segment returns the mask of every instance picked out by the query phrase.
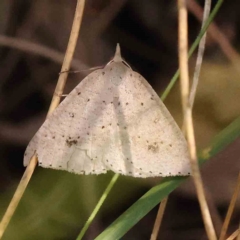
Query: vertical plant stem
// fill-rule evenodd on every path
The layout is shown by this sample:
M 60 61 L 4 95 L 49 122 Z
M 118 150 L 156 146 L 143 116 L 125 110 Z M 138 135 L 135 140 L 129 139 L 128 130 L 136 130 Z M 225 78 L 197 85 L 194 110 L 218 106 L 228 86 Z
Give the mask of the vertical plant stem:
M 198 52 L 195 70 L 194 73 L 193 81 L 190 93 L 189 101 L 192 109 L 193 105 L 199 80 L 199 78 L 202 62 L 203 57 L 205 48 L 206 36 L 206 31 L 199 44 Z M 160 204 L 159 209 L 151 237 L 151 240 L 153 240 L 157 239 L 157 237 L 161 224 L 163 216 L 167 202 L 168 198 L 165 198 Z M 208 19 L 211 7 L 211 0 L 205 0 L 204 11 L 203 19 L 202 24 L 202 30 L 207 20 Z M 183 128 L 183 132 L 185 131 Z
M 206 37 L 206 31 L 199 44 L 197 58 L 194 74 L 193 79 L 193 81 L 190 93 L 189 99 L 191 107 L 192 108 L 194 103 L 197 87 L 198 85 L 200 72 L 202 64 L 205 47 Z M 202 23 L 202 28 L 203 28 L 209 16 L 210 11 L 211 7 L 211 0 L 205 0 L 204 11 Z
M 240 171 L 239 173 L 236 186 L 233 194 L 230 203 L 225 219 L 222 227 L 219 240 L 224 240 L 226 235 L 227 231 L 230 221 L 235 205 L 240 191 Z
M 37 157 L 34 155 L 31 160 L 22 177 L 18 186 L 10 203 L 1 221 L 0 226 L 0 239 L 1 239 L 12 217 L 17 207 L 19 202 L 21 199 L 28 184 L 30 180 L 37 163 Z
M 204 191 L 203 185 L 197 160 L 196 148 L 194 132 L 192 114 L 192 109 L 189 100 L 189 86 L 188 63 L 188 55 L 187 51 L 188 47 L 188 34 L 187 17 L 186 0 L 178 0 L 179 24 L 179 63 L 180 75 L 181 91 L 182 109 L 183 107 L 184 124 L 186 131 L 188 145 L 190 156 L 190 160 L 192 171 L 193 178 L 197 193 L 198 198 L 205 227 L 208 237 L 208 239 L 213 240 L 217 240 L 216 236 L 209 211 L 205 196 Z
M 61 72 L 65 71 L 64 73 L 59 75 L 58 82 L 51 102 L 47 116 L 49 116 L 58 105 L 60 101 L 66 81 L 68 75 L 68 71 L 70 67 L 77 41 L 82 20 L 83 13 L 85 2 L 85 0 L 78 0 L 77 4 L 71 32 L 70 37 L 67 48 L 62 67 Z M 29 164 L 26 169 L 20 182 L 8 207 L 4 215 L 0 224 L 0 239 L 1 239 L 20 201 L 27 187 L 35 168 L 37 164 L 37 157 L 35 154 L 31 159 Z
M 214 41 L 218 44 L 222 51 L 225 55 L 232 63 L 236 69 L 238 72 L 239 70 L 239 65 L 240 57 L 238 51 L 236 51 L 227 37 L 225 33 L 223 33 L 219 27 L 213 22 L 209 27 L 209 34 Z M 194 0 L 189 0 L 187 3 L 189 11 L 193 13 L 196 17 L 197 19 L 201 19 L 202 11 L 202 9 L 200 5 Z M 224 0 L 220 0 L 222 1 Z
M 158 211 L 157 216 L 155 221 L 153 230 L 151 236 L 150 240 L 156 240 L 158 235 L 159 230 L 161 226 L 162 221 L 166 206 L 167 205 L 168 197 L 166 197 L 161 201 Z
M 50 106 L 47 117 L 48 115 L 52 113 L 55 108 L 59 105 L 63 91 L 63 90 L 65 86 L 68 75 L 68 74 L 75 50 L 78 38 L 81 25 L 82 22 L 83 12 L 85 4 L 85 0 L 78 0 L 77 3 L 75 14 L 72 27 L 68 44 L 66 52 L 61 70 L 61 74 L 59 76 L 57 84 Z
M 201 30 L 199 34 L 190 48 L 188 53 L 188 57 L 190 58 L 197 47 L 201 39 L 204 34 L 215 17 L 218 12 L 220 8 L 223 3 L 224 0 L 218 0 L 218 1 L 215 5 L 209 17 Z M 178 79 L 179 77 L 179 70 L 177 70 L 174 75 L 170 81 L 170 82 L 164 91 L 161 98 L 163 99 L 161 100 L 165 100 L 165 99 Z
M 78 236 L 76 240 L 81 240 L 89 227 L 94 219 L 108 195 L 115 184 L 119 176 L 119 174 L 114 174 L 114 175 L 109 183 L 107 187 L 104 191 L 102 195 L 94 209 L 84 226 Z

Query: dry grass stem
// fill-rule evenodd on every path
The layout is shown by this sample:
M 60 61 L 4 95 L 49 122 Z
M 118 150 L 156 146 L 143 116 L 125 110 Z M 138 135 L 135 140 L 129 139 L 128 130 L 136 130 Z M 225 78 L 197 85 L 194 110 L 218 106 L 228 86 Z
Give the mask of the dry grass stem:
M 238 229 L 232 233 L 226 240 L 235 240 L 233 239 L 237 240 L 240 240 L 240 230 Z
M 188 63 L 188 36 L 187 17 L 186 0 L 178 0 L 179 22 L 179 63 L 180 75 L 181 91 L 182 109 L 183 107 L 184 124 L 186 131 L 188 145 L 190 156 L 190 161 L 192 170 L 193 178 L 197 193 L 198 198 L 205 227 L 208 237 L 208 239 L 213 240 L 217 240 L 216 235 L 211 218 L 205 196 L 203 185 L 197 160 L 196 149 L 194 132 L 192 114 L 192 109 L 190 105 L 189 98 L 189 86 Z
M 167 205 L 168 197 L 164 198 L 160 204 L 156 219 L 154 225 L 150 240 L 156 240 L 158 235 L 159 230 L 161 226 L 162 221 L 166 206 Z
M 231 44 L 225 35 L 218 27 L 214 22 L 211 24 L 208 29 L 208 32 L 211 37 L 214 41 L 218 43 L 223 52 L 227 57 L 233 64 L 239 72 L 240 56 L 237 51 L 233 48 Z M 189 11 L 195 15 L 199 21 L 201 21 L 203 13 L 203 11 L 202 9 L 195 0 L 188 0 L 187 3 L 187 4 Z
M 55 108 L 57 107 L 60 102 L 64 87 L 68 76 L 68 72 L 70 68 L 77 42 L 80 28 L 82 20 L 84 5 L 85 7 L 85 0 L 78 0 L 72 28 L 67 48 L 63 63 L 61 70 L 62 74 L 60 74 L 58 80 L 52 100 L 48 113 L 48 115 L 52 113 Z
M 9 223 L 17 207 L 19 202 L 23 195 L 28 184 L 30 180 L 34 170 L 37 164 L 37 157 L 35 156 L 32 157 L 31 161 L 26 169 L 18 186 L 10 203 L 1 221 L 0 226 L 0 239 L 1 239 L 3 234 Z
M 70 37 L 68 44 L 61 71 L 67 71 L 62 74 L 60 74 L 56 88 L 53 97 L 48 113 L 48 115 L 53 112 L 53 111 L 58 105 L 60 101 L 66 81 L 68 75 L 68 71 L 70 67 L 73 56 L 78 38 L 80 28 L 82 20 L 83 12 L 85 4 L 85 0 L 78 0 L 77 4 L 71 32 Z M 3 234 L 7 227 L 23 195 L 30 180 L 34 170 L 37 164 L 37 159 L 36 155 L 34 155 L 26 169 L 24 174 L 20 182 L 10 203 L 6 211 L 0 224 L 0 240 Z
M 232 215 L 237 199 L 239 195 L 240 189 L 240 171 L 238 177 L 237 181 L 237 185 L 236 186 L 233 194 L 230 203 L 225 219 L 222 227 L 220 236 L 219 240 L 224 240 L 226 235 L 227 231 L 230 221 Z
M 197 57 L 195 69 L 193 79 L 192 85 L 189 98 L 190 104 L 192 109 L 193 106 L 199 79 L 200 72 L 202 64 L 205 47 L 206 39 L 206 33 L 205 33 L 202 38 L 199 44 Z M 205 0 L 204 11 L 202 23 L 202 27 L 203 27 L 209 16 L 210 11 L 211 7 L 211 0 Z
M 23 39 L 5 36 L 0 34 L 0 45 L 2 46 L 11 48 L 26 52 L 40 56 L 48 59 L 59 64 L 62 64 L 64 58 L 64 54 L 62 53 L 40 44 L 34 43 L 31 42 Z M 71 66 L 75 69 L 87 69 L 88 67 L 87 65 L 76 59 L 73 59 Z
M 206 186 L 205 189 L 205 193 L 207 202 L 209 207 L 209 212 L 210 210 L 212 220 L 215 228 L 216 234 L 219 235 L 220 233 L 223 222 L 220 215 L 217 207 L 216 204 L 215 200 L 214 200 L 212 192 Z

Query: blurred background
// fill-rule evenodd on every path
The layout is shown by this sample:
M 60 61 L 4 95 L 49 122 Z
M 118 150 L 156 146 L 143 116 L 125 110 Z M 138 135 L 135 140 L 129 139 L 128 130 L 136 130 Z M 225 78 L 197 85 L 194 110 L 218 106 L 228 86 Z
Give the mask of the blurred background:
M 43 0 L 0 0 L 0 160 L 0 217 L 3 215 L 25 169 L 22 162 L 24 150 L 32 137 L 44 121 L 54 90 L 69 37 L 76 4 L 76 1 L 53 0 L 49 1 Z M 133 69 L 146 78 L 160 96 L 178 67 L 177 44 L 177 12 L 176 1 L 162 0 L 143 1 L 131 0 L 87 0 L 80 34 L 72 70 L 84 70 L 94 67 L 103 66 L 112 58 L 115 51 L 116 43 L 120 43 L 123 56 Z M 39 168 L 37 167 L 21 202 L 3 238 L 7 240 L 16 239 L 75 239 L 113 174 L 94 176 L 79 176 L 65 172 Z M 194 123 L 198 150 L 207 147 L 212 138 L 240 115 L 240 89 L 239 70 L 229 59 L 214 38 L 207 36 L 206 51 L 194 108 Z M 240 164 L 240 138 L 227 148 L 205 164 L 202 168 L 203 179 L 215 228 L 219 234 L 236 182 Z M 206 238 L 198 203 L 191 179 L 171 194 L 164 217 L 163 224 L 160 230 L 159 239 L 181 239 L 190 240 Z M 160 182 L 160 179 L 137 179 L 121 176 L 84 239 L 93 239 L 133 203 L 153 186 Z M 216 18 L 215 22 L 236 53 L 240 46 L 240 1 L 232 0 L 224 3 Z M 156 207 L 121 239 L 149 239 L 158 208 Z M 165 103 L 181 128 L 182 122 L 179 87 L 177 83 Z M 193 42 L 199 32 L 201 24 L 194 14 L 189 12 L 189 43 Z M 83 71 L 75 74 L 70 74 L 65 90 L 66 95 L 91 71 Z M 240 204 L 238 200 L 229 229 L 229 233 L 235 231 L 239 223 Z M 191 74 L 194 70 L 196 53 L 189 62 Z M 203 6 L 204 1 L 198 1 L 199 5 Z

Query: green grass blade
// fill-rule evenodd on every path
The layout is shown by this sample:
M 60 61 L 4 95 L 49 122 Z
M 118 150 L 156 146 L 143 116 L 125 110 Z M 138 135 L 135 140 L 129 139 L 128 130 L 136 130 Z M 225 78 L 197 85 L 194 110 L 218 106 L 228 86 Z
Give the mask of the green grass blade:
M 101 197 L 94 209 L 89 218 L 82 229 L 78 236 L 76 240 L 81 240 L 95 217 L 108 195 L 111 190 L 116 182 L 119 176 L 119 174 L 115 174 L 109 183 L 107 187 Z
M 164 198 L 171 192 L 179 186 L 184 180 L 188 179 L 188 177 L 170 177 L 164 179 L 160 184 L 152 188 L 137 201 L 117 219 L 104 231 L 94 240 L 115 240 L 119 239 L 123 236 L 142 218 L 160 202 Z M 234 121 L 227 127 L 216 136 L 214 138 L 211 143 L 209 147 L 201 151 L 198 155 L 200 164 L 204 162 L 218 153 L 237 138 L 240 136 L 240 117 Z

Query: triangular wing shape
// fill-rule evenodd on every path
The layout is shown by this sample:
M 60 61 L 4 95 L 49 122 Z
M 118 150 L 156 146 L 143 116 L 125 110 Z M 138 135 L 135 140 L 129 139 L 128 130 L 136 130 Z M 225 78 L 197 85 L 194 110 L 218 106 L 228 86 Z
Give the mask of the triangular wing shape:
M 141 75 L 131 69 L 121 58 L 119 47 L 113 60 L 103 69 L 95 71 L 89 75 L 67 96 L 53 113 L 44 123 L 28 145 L 24 158 L 25 167 L 36 150 L 39 165 L 43 167 L 66 170 L 80 174 L 97 174 L 104 173 L 109 170 L 126 175 L 137 177 L 172 176 L 190 174 L 189 156 L 185 139 L 174 120 L 153 89 Z

